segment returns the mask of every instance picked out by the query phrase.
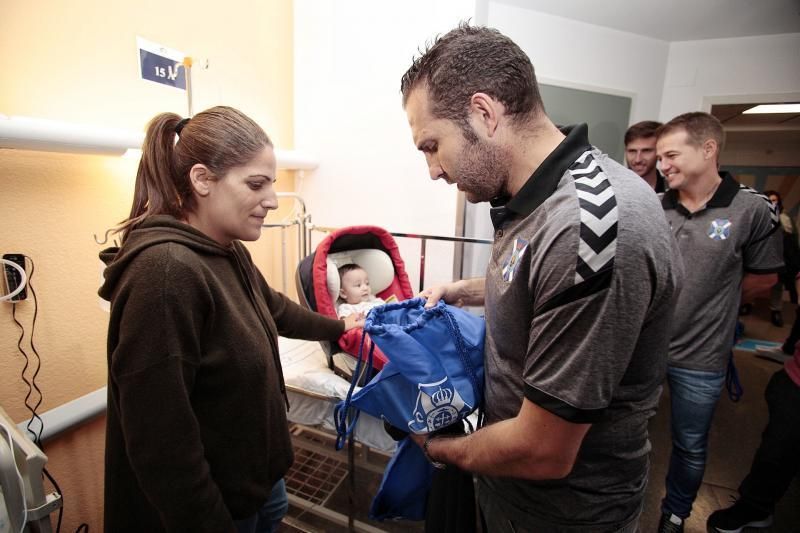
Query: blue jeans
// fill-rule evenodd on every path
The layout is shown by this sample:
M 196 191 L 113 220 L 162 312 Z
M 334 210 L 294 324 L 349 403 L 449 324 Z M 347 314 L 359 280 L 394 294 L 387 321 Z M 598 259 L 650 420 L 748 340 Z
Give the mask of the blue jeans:
M 725 379 L 725 372 L 707 372 L 668 366 L 667 375 L 671 399 L 671 423 L 672 449 L 666 481 L 666 493 L 662 503 L 662 513 L 673 514 L 683 519 L 690 515 L 692 506 L 702 482 L 706 461 L 708 435 L 716 405 L 721 393 Z
M 271 533 L 276 530 L 277 526 L 288 511 L 288 499 L 285 487 L 285 483 L 282 478 L 273 486 L 268 500 L 264 506 L 255 514 L 245 519 L 235 521 L 235 523 L 238 533 Z

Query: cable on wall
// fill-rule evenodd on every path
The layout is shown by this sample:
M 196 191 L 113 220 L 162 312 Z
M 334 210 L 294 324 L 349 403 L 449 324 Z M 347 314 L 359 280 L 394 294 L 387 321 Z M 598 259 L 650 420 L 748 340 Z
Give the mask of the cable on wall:
M 38 298 L 32 282 L 35 270 L 34 260 L 28 255 L 23 255 L 30 264 L 30 274 L 17 264 L 11 261 L 0 259 L 3 264 L 8 264 L 20 271 L 21 277 L 19 287 L 4 297 L 1 301 L 8 301 L 12 304 L 12 319 L 20 330 L 20 334 L 17 344 L 18 349 L 25 359 L 25 364 L 21 373 L 22 380 L 28 387 L 28 393 L 25 399 L 25 406 L 30 411 L 31 415 L 26 428 L 32 437 L 34 444 L 44 451 L 41 435 L 44 429 L 44 422 L 37 412 L 43 401 L 43 393 L 36 383 L 36 379 L 42 367 L 41 357 L 35 346 L 34 338 L 36 321 L 38 316 Z M 25 332 L 23 324 L 16 318 L 16 304 L 20 302 L 10 300 L 27 286 L 33 298 L 34 308 L 29 341 L 31 350 L 35 357 L 35 369 L 30 381 L 26 378 L 25 374 L 31 362 L 28 354 L 22 347 Z M 63 502 L 64 496 L 58 484 L 45 467 L 43 473 L 53 486 L 56 492 L 61 495 L 62 503 L 59 507 L 56 529 L 56 533 L 60 533 L 64 507 Z M 83 531 L 89 532 L 89 524 L 81 523 L 75 533 Z M 32 405 L 31 399 L 34 395 L 34 390 L 38 396 L 38 401 Z M 38 432 L 32 428 L 34 421 L 38 421 Z
M 14 267 L 21 273 L 21 280 L 17 288 L 6 296 L 4 300 L 12 305 L 12 319 L 20 331 L 17 347 L 25 360 L 25 364 L 21 372 L 21 378 L 28 388 L 28 392 L 25 398 L 24 405 L 32 413 L 26 428 L 34 443 L 41 448 L 41 436 L 43 428 L 43 422 L 37 411 L 43 401 L 43 394 L 36 381 L 41 368 L 41 359 L 35 347 L 34 340 L 35 325 L 38 314 L 38 300 L 31 281 L 35 271 L 35 264 L 30 256 L 24 255 L 25 259 L 30 263 L 31 267 L 29 275 L 21 265 L 5 259 L 0 259 L 3 263 Z M 32 359 L 23 347 L 23 342 L 25 335 L 25 329 L 22 323 L 16 318 L 17 302 L 9 299 L 23 290 L 26 286 L 30 289 L 34 302 L 34 313 L 31 328 L 30 342 L 31 350 L 35 356 L 34 363 L 34 369 L 32 377 L 28 379 L 26 375 Z M 33 429 L 34 423 L 38 421 L 38 430 Z
M 26 286 L 28 277 L 27 276 L 24 268 L 12 261 L 0 257 L 0 264 L 6 265 L 14 268 L 20 273 L 21 279 L 18 287 L 9 293 L 2 296 L 0 296 L 0 302 L 4 302 L 15 303 L 12 299 L 23 291 Z

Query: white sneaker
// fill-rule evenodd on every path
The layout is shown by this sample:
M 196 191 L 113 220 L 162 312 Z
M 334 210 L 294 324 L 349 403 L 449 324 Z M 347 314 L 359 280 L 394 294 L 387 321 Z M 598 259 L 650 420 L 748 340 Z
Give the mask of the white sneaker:
M 791 354 L 787 354 L 783 351 L 781 346 L 777 346 L 773 347 L 764 345 L 756 345 L 755 350 L 757 356 L 760 357 L 782 363 L 786 362 L 794 356 Z

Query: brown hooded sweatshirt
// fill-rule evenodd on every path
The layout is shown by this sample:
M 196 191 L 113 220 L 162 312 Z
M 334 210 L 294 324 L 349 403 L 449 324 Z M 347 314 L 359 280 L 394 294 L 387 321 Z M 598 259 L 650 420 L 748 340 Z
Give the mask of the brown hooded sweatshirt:
M 175 531 L 210 532 L 234 531 L 233 521 L 253 515 L 267 500 L 272 486 L 285 474 L 294 459 L 287 425 L 285 393 L 278 352 L 278 335 L 311 340 L 336 340 L 343 332 L 345 324 L 304 309 L 268 286 L 243 245 L 237 241 L 225 248 L 197 230 L 169 216 L 151 216 L 130 233 L 121 249 L 105 249 L 100 256 L 108 265 L 99 295 L 111 302 L 107 349 L 109 376 L 105 471 L 105 530 L 110 532 Z

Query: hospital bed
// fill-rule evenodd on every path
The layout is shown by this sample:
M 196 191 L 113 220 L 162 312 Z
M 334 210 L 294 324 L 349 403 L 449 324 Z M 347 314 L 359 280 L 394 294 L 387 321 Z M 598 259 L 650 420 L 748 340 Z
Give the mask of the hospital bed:
M 352 506 L 345 515 L 326 506 L 332 493 L 349 479 L 351 503 L 354 496 L 356 467 L 381 475 L 396 446 L 395 441 L 384 431 L 383 422 L 362 412 L 348 451 L 334 451 L 335 429 L 333 418 L 333 407 L 346 396 L 351 383 L 333 369 L 354 369 L 354 358 L 342 352 L 333 353 L 318 342 L 283 338 L 279 340 L 279 348 L 290 405 L 288 415 L 295 452 L 295 463 L 286 477 L 287 491 L 291 505 L 354 531 L 378 532 L 383 530 L 354 519 Z M 275 223 L 267 223 L 264 228 L 279 229 L 283 272 L 281 291 L 288 294 L 287 272 L 292 272 L 311 251 L 312 232 L 330 233 L 337 229 L 313 225 L 302 198 L 292 193 L 279 193 L 279 198 L 293 200 L 295 207 L 289 219 Z M 396 237 L 417 239 L 420 244 L 419 288 L 424 286 L 426 246 L 428 240 L 449 241 L 459 246 L 466 243 L 491 244 L 489 240 L 391 233 Z M 296 235 L 295 254 L 289 251 L 290 232 Z M 292 517 L 287 517 L 286 522 L 304 530 L 303 523 L 293 523 Z M 358 497 L 371 499 L 373 495 L 362 494 Z

